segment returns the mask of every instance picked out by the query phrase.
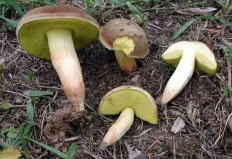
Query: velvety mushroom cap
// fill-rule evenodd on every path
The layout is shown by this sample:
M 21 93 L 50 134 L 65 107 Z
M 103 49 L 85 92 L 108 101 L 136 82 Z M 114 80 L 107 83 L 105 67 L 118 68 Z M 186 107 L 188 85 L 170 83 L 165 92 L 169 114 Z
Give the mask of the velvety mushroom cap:
M 142 89 L 137 87 L 131 86 L 122 86 L 114 89 L 109 92 L 102 98 L 99 109 L 99 113 L 103 115 L 111 115 L 118 114 L 126 108 L 130 108 L 134 110 L 136 116 L 140 118 L 141 119 L 153 124 L 156 124 L 158 121 L 157 107 L 155 102 L 151 95 L 149 93 Z
M 193 42 L 185 41 L 181 41 L 172 45 L 162 54 L 162 58 L 168 63 L 176 67 L 178 64 L 180 60 L 183 53 L 184 52 L 188 53 L 188 50 L 194 51 L 196 54 L 196 65 L 195 69 L 198 71 L 202 71 L 208 74 L 208 75 L 212 75 L 216 73 L 217 65 L 214 55 L 210 49 L 204 43 L 200 42 Z
M 108 22 L 101 28 L 99 39 L 104 46 L 110 50 L 112 50 L 114 42 L 118 38 L 127 36 L 133 39 L 134 44 L 134 48 L 133 49 L 128 55 L 129 57 L 134 58 L 142 58 L 146 56 L 148 54 L 149 50 L 148 43 L 145 32 L 144 31 L 140 26 L 133 22 L 129 20 L 122 18 L 117 18 L 119 19 L 115 19 Z
M 58 6 L 47 6 L 34 9 L 28 12 L 20 21 L 17 27 L 16 33 L 18 38 L 19 42 L 24 49 L 30 54 L 40 58 L 50 59 L 50 56 L 46 32 L 53 29 L 66 29 L 71 30 L 72 34 L 73 42 L 76 49 L 83 47 L 88 44 L 95 40 L 98 36 L 99 32 L 99 26 L 96 20 L 95 20 L 90 16 L 79 9 L 71 6 L 62 5 Z

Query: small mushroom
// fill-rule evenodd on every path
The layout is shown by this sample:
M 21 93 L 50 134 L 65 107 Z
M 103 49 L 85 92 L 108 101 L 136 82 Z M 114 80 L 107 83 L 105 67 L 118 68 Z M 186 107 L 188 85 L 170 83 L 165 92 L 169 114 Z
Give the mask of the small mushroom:
M 158 118 L 157 107 L 155 102 L 151 95 L 149 93 L 142 89 L 134 86 L 122 86 L 114 89 L 109 92 L 102 98 L 99 109 L 99 114 L 106 115 L 113 115 L 121 113 L 119 117 L 115 123 L 109 129 L 100 145 L 100 148 L 103 149 L 113 144 L 123 136 L 129 129 L 132 124 L 134 119 L 134 115 L 135 115 L 141 119 L 146 121 L 152 124 L 157 124 L 158 122 Z
M 20 44 L 28 53 L 36 57 L 46 59 L 50 59 L 58 75 L 62 85 L 65 93 L 68 99 L 73 106 L 75 111 L 80 112 L 84 111 L 84 107 L 85 89 L 83 81 L 82 73 L 79 61 L 75 50 L 85 46 L 86 45 L 97 39 L 99 32 L 100 28 L 96 20 L 81 10 L 77 8 L 70 6 L 62 5 L 57 6 L 48 6 L 36 8 L 28 12 L 20 21 L 17 27 L 16 33 Z
M 208 74 L 208 75 L 212 75 L 216 73 L 217 65 L 214 55 L 211 51 L 205 44 L 201 42 L 189 41 L 180 41 L 170 46 L 162 55 L 163 60 L 172 65 L 176 67 L 177 67 L 173 75 L 172 75 L 165 88 L 161 98 L 161 103 L 162 105 L 166 104 L 179 94 L 183 89 L 186 85 L 190 79 L 193 73 L 194 69 L 197 71 L 202 71 Z
M 137 70 L 137 66 L 136 63 L 135 58 L 143 58 L 148 54 L 149 50 L 148 43 L 145 32 L 144 31 L 140 26 L 133 22 L 129 20 L 122 18 L 118 18 L 108 22 L 102 27 L 100 32 L 99 39 L 104 46 L 110 50 L 114 50 L 116 58 L 117 61 L 121 70 L 125 72 L 125 73 L 129 73 Z

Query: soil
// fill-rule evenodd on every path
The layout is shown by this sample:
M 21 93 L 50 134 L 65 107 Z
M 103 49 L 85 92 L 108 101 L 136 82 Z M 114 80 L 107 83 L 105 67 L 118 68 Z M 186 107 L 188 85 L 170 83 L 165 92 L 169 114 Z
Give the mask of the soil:
M 14 29 L 10 30 L 5 28 L 5 23 L 0 19 L 0 23 L 2 27 L 0 37 L 0 58 L 4 60 L 2 78 L 1 82 L 2 88 L 1 102 L 8 102 L 12 105 L 8 110 L 0 109 L 0 130 L 3 131 L 11 127 L 17 128 L 27 119 L 26 110 L 26 104 L 29 98 L 25 93 L 30 90 L 41 90 L 54 92 L 52 96 L 38 98 L 33 98 L 34 114 L 35 125 L 32 130 L 30 137 L 36 140 L 57 148 L 65 152 L 72 143 L 76 143 L 78 148 L 75 158 L 89 159 L 94 158 L 101 159 L 120 158 L 124 159 L 128 158 L 128 153 L 123 141 L 127 141 L 132 148 L 140 150 L 149 158 L 221 158 L 227 159 L 232 158 L 232 145 L 231 141 L 232 133 L 227 126 L 227 121 L 229 116 L 232 111 L 231 92 L 225 93 L 225 89 L 231 79 L 228 75 L 230 64 L 223 55 L 222 48 L 232 43 L 232 33 L 229 28 L 216 21 L 211 22 L 199 19 L 195 22 L 178 38 L 174 41 L 171 40 L 172 35 L 186 22 L 194 18 L 200 17 L 197 15 L 187 15 L 179 14 L 173 9 L 162 9 L 155 11 L 147 11 L 147 24 L 144 28 L 148 37 L 150 53 L 143 59 L 137 60 L 138 68 L 136 72 L 126 74 L 121 71 L 116 62 L 114 53 L 105 48 L 98 40 L 86 47 L 77 51 L 82 69 L 86 90 L 85 105 L 86 111 L 84 117 L 70 121 L 65 127 L 61 126 L 57 133 L 61 133 L 62 139 L 53 141 L 48 137 L 44 131 L 48 118 L 54 114 L 56 110 L 60 109 L 67 104 L 67 100 L 62 89 L 59 79 L 50 61 L 34 58 L 22 49 L 17 40 Z M 153 125 L 136 118 L 132 126 L 120 141 L 104 150 L 99 149 L 99 145 L 106 132 L 117 116 L 107 116 L 108 120 L 98 115 L 97 110 L 102 97 L 110 90 L 123 85 L 134 85 L 143 88 L 151 94 L 157 102 L 159 119 L 158 125 Z M 161 54 L 173 43 L 181 40 L 200 41 L 205 43 L 213 50 L 218 66 L 217 73 L 211 77 L 202 73 L 195 72 L 190 81 L 181 93 L 165 107 L 160 106 L 158 101 L 167 82 L 176 69 L 162 61 Z M 112 9 L 107 7 L 97 10 L 95 16 L 101 26 L 111 19 L 121 17 L 130 19 L 130 11 L 125 7 Z M 28 155 L 32 158 L 58 158 L 56 155 L 30 142 Z M 182 118 L 186 124 L 182 131 L 176 134 L 170 131 L 174 122 L 178 117 Z M 155 3 L 151 3 L 146 7 L 150 8 L 154 7 L 161 8 L 167 6 L 166 1 L 159 4 Z M 70 4 L 78 7 L 83 6 L 83 3 L 72 1 Z M 33 72 L 32 82 L 28 77 L 28 72 Z M 178 1 L 168 2 L 181 6 L 182 3 Z M 209 6 L 218 8 L 213 2 L 209 1 Z M 26 11 L 34 7 L 26 4 Z M 14 13 L 8 16 L 17 18 Z M 232 14 L 227 17 L 231 21 Z M 111 14 L 104 14 L 109 10 Z

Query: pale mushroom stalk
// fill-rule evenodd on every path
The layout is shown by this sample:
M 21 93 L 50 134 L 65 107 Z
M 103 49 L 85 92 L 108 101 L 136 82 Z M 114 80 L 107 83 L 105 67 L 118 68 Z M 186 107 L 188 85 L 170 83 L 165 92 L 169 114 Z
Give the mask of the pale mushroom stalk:
M 65 93 L 67 97 L 74 107 L 78 112 L 84 111 L 85 86 L 84 85 L 83 81 L 81 68 L 78 57 L 77 57 L 73 42 L 72 35 L 71 31 L 67 29 L 55 29 L 47 32 L 48 43 L 50 52 L 51 60 L 54 67 L 58 75 L 63 87 Z
M 115 50 L 114 53 L 115 51 L 115 56 L 118 64 L 121 69 L 122 70 L 127 73 L 133 72 L 137 70 L 137 65 L 135 59 L 131 58 L 128 57 L 123 51 L 119 50 Z
M 59 77 L 60 81 L 68 102 L 58 109 L 52 115 L 47 118 L 47 123 L 44 129 L 44 132 L 48 138 L 53 142 L 63 141 L 69 122 L 79 118 L 84 115 L 84 106 L 85 90 L 82 73 L 79 61 L 75 50 L 82 48 L 98 38 L 100 27 L 97 21 L 92 17 L 81 10 L 75 7 L 67 5 L 57 5 L 53 6 L 45 6 L 33 9 L 26 13 L 19 22 L 16 30 L 16 34 L 19 42 L 23 49 L 31 55 L 36 56 L 34 57 L 51 60 L 54 67 Z
M 165 87 L 164 92 L 161 98 L 161 105 L 165 105 L 180 93 L 186 85 L 192 76 L 194 70 L 204 72 L 208 74 L 208 75 L 212 75 L 216 73 L 217 68 L 217 64 L 214 55 L 210 49 L 205 44 L 201 42 L 191 41 L 181 41 L 171 45 L 162 55 L 162 59 L 169 64 L 176 67 L 177 65 L 177 68 Z
M 105 136 L 104 136 L 103 140 L 100 145 L 100 148 L 103 149 L 108 146 L 111 145 L 120 139 L 129 129 L 133 123 L 134 119 L 134 110 L 130 108 L 125 108 L 121 113 L 119 117 L 115 123 L 111 126 Z
M 195 68 L 195 58 L 196 54 L 194 51 L 190 50 L 185 50 L 182 55 L 181 59 L 174 73 L 169 80 L 165 88 L 161 99 L 161 103 L 164 104 L 168 103 L 170 101 L 177 95 L 181 92 L 188 82 L 192 76 Z
M 152 124 L 157 124 L 158 122 L 158 118 L 157 107 L 155 102 L 153 98 L 149 93 L 142 89 L 138 87 L 132 86 L 122 86 L 114 89 L 108 92 L 102 99 L 99 108 L 99 114 L 104 115 L 113 115 L 121 113 L 118 119 L 110 128 L 103 139 L 101 143 L 100 148 L 103 149 L 113 144 L 117 141 L 128 131 L 132 124 L 134 120 L 134 116 L 136 116 L 143 120 L 144 120 Z

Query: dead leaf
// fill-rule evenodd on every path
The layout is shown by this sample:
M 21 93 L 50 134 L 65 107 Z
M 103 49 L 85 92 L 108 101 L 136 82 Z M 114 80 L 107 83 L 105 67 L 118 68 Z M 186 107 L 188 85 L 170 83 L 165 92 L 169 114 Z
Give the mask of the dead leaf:
M 211 7 L 207 7 L 205 8 L 193 8 L 181 9 L 177 10 L 177 13 L 187 15 L 193 15 L 204 14 L 212 12 L 218 9 Z
M 139 86 L 141 85 L 141 80 L 142 82 L 140 75 L 136 75 L 132 78 L 131 79 L 131 83 L 132 81 L 134 85 Z
M 4 149 L 4 150 L 0 152 L 0 159 L 17 159 L 21 156 L 21 152 L 20 151 L 16 149 L 8 148 L 9 149 Z
M 187 113 L 188 117 L 189 118 L 193 125 L 194 126 L 196 126 L 196 123 L 195 125 L 196 121 L 196 120 L 199 115 L 199 110 L 195 108 L 194 109 L 194 105 L 191 101 L 188 105 L 187 109 Z
M 136 14 L 129 14 L 129 16 L 131 19 L 133 21 L 138 24 L 142 24 L 143 22 L 143 21 L 140 16 L 139 16 Z
M 126 140 L 124 143 L 124 144 L 127 150 L 129 155 L 128 158 L 129 159 L 147 159 L 146 155 L 144 153 L 137 149 L 133 150 L 132 150 L 130 146 L 127 142 Z
M 175 120 L 175 121 L 171 129 L 171 131 L 175 134 L 182 130 L 185 126 L 185 123 L 183 119 L 179 117 Z
M 0 58 L 0 66 L 3 65 L 4 61 L 5 61 L 4 58 Z

